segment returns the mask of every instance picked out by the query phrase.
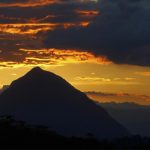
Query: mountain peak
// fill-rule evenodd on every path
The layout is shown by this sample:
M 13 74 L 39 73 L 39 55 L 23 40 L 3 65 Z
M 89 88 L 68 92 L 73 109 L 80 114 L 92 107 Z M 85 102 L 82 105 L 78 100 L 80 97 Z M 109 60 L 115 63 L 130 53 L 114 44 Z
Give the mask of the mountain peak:
M 38 67 L 35 67 L 31 69 L 28 73 L 32 73 L 45 72 L 42 68 Z
M 57 76 L 57 75 L 54 74 L 54 73 L 41 69 L 43 68 L 37 67 L 32 68 L 29 72 L 26 72 L 28 73 L 24 75 L 25 78 L 29 76 L 29 77 L 34 78 L 36 77 L 36 79 L 40 77 L 42 77 L 44 80 L 45 77 L 49 78 L 49 77 L 53 78 Z
M 38 67 L 35 67 L 31 70 L 38 70 L 43 71 L 43 69 L 37 66 Z
M 23 76 L 16 80 L 11 83 L 10 88 L 13 87 L 18 88 L 20 91 L 20 87 L 27 89 L 31 88 L 30 91 L 32 91 L 32 95 L 34 90 L 35 91 L 36 91 L 42 88 L 46 90 L 44 91 L 50 90 L 54 92 L 52 93 L 62 92 L 64 87 L 68 88 L 66 89 L 68 90 L 63 92 L 66 92 L 71 90 L 75 90 L 74 89 L 66 80 L 55 74 L 51 72 L 44 70 L 39 67 L 34 67 L 36 68 L 33 68 Z

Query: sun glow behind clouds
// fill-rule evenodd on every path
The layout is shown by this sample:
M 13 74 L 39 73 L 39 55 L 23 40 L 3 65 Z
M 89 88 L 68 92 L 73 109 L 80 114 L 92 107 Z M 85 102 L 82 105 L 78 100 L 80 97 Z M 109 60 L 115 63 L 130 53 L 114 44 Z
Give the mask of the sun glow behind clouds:
M 108 65 L 112 63 L 105 57 L 103 56 L 95 56 L 92 54 L 85 51 L 86 52 L 77 51 L 73 50 L 69 50 L 51 49 L 20 49 L 18 53 L 14 54 L 19 57 L 20 57 L 20 61 L 6 61 L 1 60 L 0 62 L 0 66 L 1 68 L 6 67 L 14 67 L 12 68 L 27 66 L 36 66 L 34 65 L 43 66 L 63 66 L 66 64 L 71 64 L 90 63 L 104 65 Z
M 86 63 L 86 62 L 90 63 L 105 64 L 110 64 L 111 62 L 107 60 L 108 59 L 102 56 L 97 57 L 90 53 L 86 52 L 81 52 L 73 50 L 68 50 L 50 49 L 34 50 L 24 49 L 20 49 L 21 52 L 26 53 L 25 61 L 22 63 L 29 64 L 34 64 L 38 65 L 42 64 L 49 65 L 61 65 L 73 63 Z

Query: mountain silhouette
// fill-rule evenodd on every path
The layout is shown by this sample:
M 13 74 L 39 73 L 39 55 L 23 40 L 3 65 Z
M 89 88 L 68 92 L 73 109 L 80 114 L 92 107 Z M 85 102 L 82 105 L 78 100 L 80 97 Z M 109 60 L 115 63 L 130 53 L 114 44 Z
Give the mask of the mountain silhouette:
M 16 119 L 25 121 L 30 124 L 39 125 L 47 125 L 50 129 L 55 131 L 60 134 L 67 136 L 85 136 L 89 133 L 98 138 L 112 138 L 126 136 L 130 133 L 120 124 L 112 118 L 110 116 L 104 109 L 98 106 L 83 93 L 76 89 L 66 81 L 60 77 L 50 72 L 45 71 L 38 67 L 34 68 L 22 77 L 12 82 L 8 89 L 5 90 L 0 96 L 0 115 L 11 115 Z

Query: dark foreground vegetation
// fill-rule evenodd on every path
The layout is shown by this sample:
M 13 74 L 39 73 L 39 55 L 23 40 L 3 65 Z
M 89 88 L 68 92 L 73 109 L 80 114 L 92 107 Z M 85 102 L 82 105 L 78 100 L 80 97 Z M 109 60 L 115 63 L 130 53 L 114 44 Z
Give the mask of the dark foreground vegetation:
M 146 137 L 142 137 L 138 135 L 130 137 L 126 137 L 112 140 L 103 139 L 105 140 L 97 140 L 90 134 L 87 135 L 87 138 L 80 138 L 74 137 L 68 138 L 60 135 L 54 132 L 50 131 L 46 127 L 42 126 L 27 126 L 24 122 L 20 121 L 16 121 L 9 116 L 5 117 L 1 117 L 0 122 L 0 148 L 104 148 L 114 148 L 120 149 L 125 148 L 150 148 L 150 138 Z

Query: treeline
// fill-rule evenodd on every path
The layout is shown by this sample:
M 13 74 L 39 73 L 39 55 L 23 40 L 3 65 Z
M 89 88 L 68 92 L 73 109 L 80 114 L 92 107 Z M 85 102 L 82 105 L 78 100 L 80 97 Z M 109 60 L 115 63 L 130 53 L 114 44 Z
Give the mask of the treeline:
M 115 148 L 119 149 L 126 148 L 131 148 L 129 149 L 136 148 L 150 148 L 150 138 L 148 137 L 142 137 L 138 135 L 130 137 L 126 137 L 112 140 L 103 139 L 105 140 L 98 140 L 96 139 L 90 134 L 87 135 L 87 138 L 80 138 L 74 137 L 68 138 L 60 135 L 52 131 L 49 131 L 47 127 L 41 126 L 29 126 L 24 123 L 24 122 L 15 120 L 11 117 L 10 116 L 6 116 L 6 117 L 2 116 L 0 119 L 0 148 L 104 148 L 102 149 L 107 148 L 105 149 L 111 148 L 115 149 Z

